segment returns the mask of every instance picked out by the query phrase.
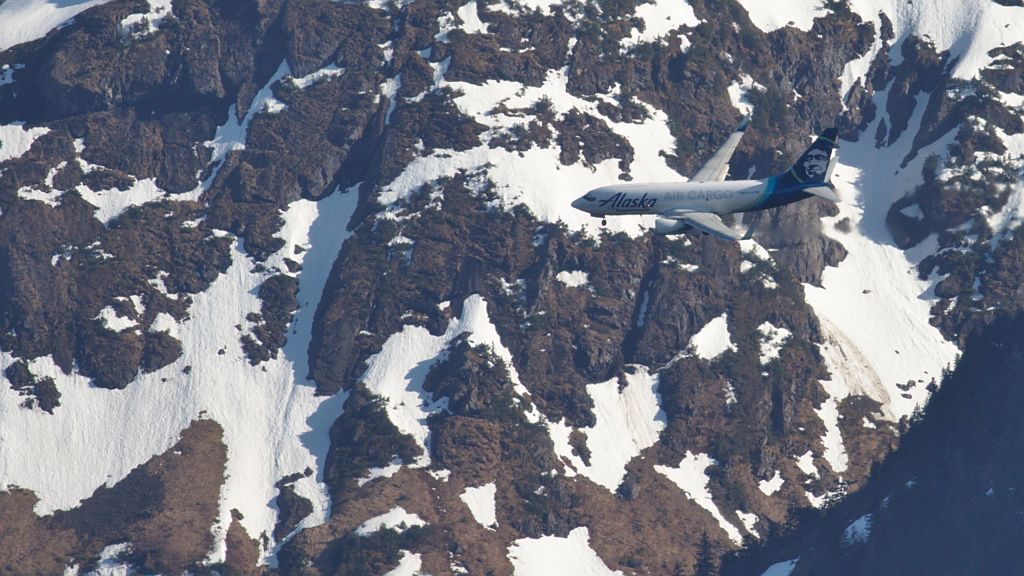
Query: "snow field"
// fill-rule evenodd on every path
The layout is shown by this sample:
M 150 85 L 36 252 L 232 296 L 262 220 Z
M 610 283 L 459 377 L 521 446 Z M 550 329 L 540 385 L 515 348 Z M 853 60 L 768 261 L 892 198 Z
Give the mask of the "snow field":
M 271 267 L 285 256 L 303 261 L 299 279 L 299 308 L 289 332 L 288 342 L 277 358 L 251 367 L 241 350 L 235 325 L 245 323 L 246 314 L 261 309 L 255 290 L 266 276 L 251 272 L 252 264 L 237 243 L 232 249 L 232 265 L 205 292 L 194 295 L 187 320 L 175 324 L 184 350 L 181 359 L 154 373 L 142 375 L 121 391 L 92 388 L 87 379 L 75 373 L 66 376 L 47 356 L 29 362 L 33 375 L 53 377 L 62 395 L 62 406 L 52 415 L 20 408 L 21 398 L 7 386 L 0 387 L 0 485 L 15 484 L 32 490 L 41 498 L 35 509 L 40 515 L 76 506 L 100 485 L 114 485 L 133 468 L 169 448 L 193 419 L 203 417 L 217 421 L 223 428 L 227 454 L 226 475 L 211 561 L 223 560 L 225 535 L 232 508 L 244 513 L 243 525 L 250 535 L 271 534 L 277 514 L 270 504 L 278 492 L 273 484 L 282 477 L 311 467 L 317 474 L 295 482 L 296 493 L 311 500 L 315 511 L 300 524 L 304 527 L 322 522 L 328 514 L 328 501 L 320 464 L 326 456 L 329 427 L 341 409 L 345 396 L 316 397 L 314 385 L 305 379 L 312 318 L 333 260 L 348 234 L 338 223 L 348 221 L 356 206 L 357 196 L 351 189 L 346 195 L 337 193 L 317 203 L 303 200 L 294 203 L 284 215 L 286 223 L 280 235 L 287 243 L 267 264 Z M 292 253 L 296 244 L 310 248 L 300 254 Z M 272 553 L 264 549 L 264 560 L 273 563 Z M 37 447 L 32 452 L 20 449 L 28 444 Z M 14 360 L 4 353 L 1 364 Z
M 824 341 L 820 349 L 832 376 L 822 386 L 838 402 L 852 393 L 864 394 L 882 403 L 885 416 L 894 421 L 910 414 L 927 399 L 926 384 L 953 361 L 958 351 L 929 321 L 935 279 L 918 280 L 916 264 L 936 249 L 934 237 L 905 252 L 895 246 L 884 219 L 893 201 L 912 191 L 920 182 L 923 162 L 931 154 L 943 155 L 955 135 L 953 131 L 919 152 L 904 169 L 899 165 L 919 127 L 924 108 L 924 97 L 920 97 L 907 131 L 884 154 L 877 151 L 871 138 L 842 145 L 833 181 L 842 200 L 837 217 L 822 218 L 824 232 L 844 244 L 849 254 L 838 266 L 824 269 L 821 287 L 804 284 L 806 299 L 821 321 Z M 840 232 L 834 224 L 847 217 L 851 225 L 849 233 Z M 879 109 L 884 109 L 886 91 L 874 96 Z M 909 381 L 916 383 L 908 392 L 896 387 Z M 881 117 L 866 130 L 869 135 Z
M 110 0 L 8 0 L 0 4 L 0 20 L 3 24 L 0 28 L 0 53 L 13 46 L 42 38 L 53 29 L 59 27 L 69 21 L 77 14 L 94 6 L 106 3 Z
M 716 464 L 715 460 L 705 453 L 694 454 L 688 451 L 676 468 L 655 464 L 654 469 L 670 480 L 686 493 L 689 498 L 712 515 L 734 544 L 741 545 L 744 537 L 737 528 L 726 520 L 713 500 L 708 484 L 710 480 L 705 472 L 708 467 Z
M 571 464 L 571 468 L 614 493 L 625 476 L 627 465 L 645 449 L 655 444 L 666 424 L 665 416 L 660 407 L 660 398 L 657 392 L 658 374 L 650 374 L 646 366 L 632 365 L 625 373 L 626 387 L 620 392 L 618 378 L 587 386 L 587 391 L 593 400 L 596 423 L 593 427 L 579 429 L 586 433 L 586 445 L 591 454 L 589 466 L 573 453 L 568 439 L 573 429 L 563 422 L 548 422 L 549 430 L 558 456 Z M 574 470 L 567 468 L 568 474 L 572 474 Z
M 566 70 L 549 70 L 545 83 L 538 88 L 507 81 L 489 81 L 482 85 L 446 81 L 443 76 L 446 64 L 435 65 L 435 88 L 449 87 L 463 93 L 454 100 L 460 111 L 489 127 L 480 146 L 463 151 L 438 150 L 427 156 L 414 159 L 398 177 L 381 189 L 379 199 L 384 205 L 391 205 L 406 198 L 423 184 L 464 171 L 486 170 L 487 177 L 493 180 L 502 206 L 507 208 L 524 203 L 541 221 L 552 222 L 562 221 L 573 230 L 585 230 L 596 238 L 602 232 L 595 218 L 570 206 L 571 201 L 588 190 L 619 181 L 618 159 L 609 159 L 591 167 L 579 163 L 568 166 L 560 164 L 557 143 L 545 148 L 535 147 L 521 153 L 489 148 L 485 141 L 523 121 L 523 117 L 494 112 L 496 106 L 503 104 L 511 110 L 531 108 L 543 98 L 549 99 L 554 113 L 559 116 L 574 109 L 603 119 L 614 132 L 626 138 L 634 148 L 635 156 L 630 172 L 638 181 L 682 181 L 682 177 L 667 165 L 660 153 L 671 153 L 675 148 L 675 140 L 668 128 L 666 114 L 646 105 L 650 117 L 641 123 L 614 122 L 598 113 L 597 102 L 570 95 L 567 90 Z M 607 229 L 611 232 L 622 231 L 636 238 L 653 225 L 653 216 L 623 216 L 609 219 Z M 598 97 L 613 102 L 613 93 Z
M 987 53 L 993 48 L 1018 42 L 1024 32 L 1024 11 L 987 0 L 930 0 L 926 2 L 904 2 L 900 0 L 850 0 L 851 7 L 864 21 L 874 23 L 876 30 L 880 29 L 879 12 L 884 12 L 892 22 L 895 39 L 890 55 L 897 64 L 901 59 L 899 41 L 910 35 L 916 35 L 932 42 L 937 52 L 950 51 L 951 58 L 958 59 L 950 71 L 954 78 L 969 80 L 977 77 L 979 72 L 993 60 Z M 866 74 L 865 68 L 858 76 Z M 864 132 L 873 135 L 873 130 Z
M 516 540 L 509 548 L 508 556 L 514 567 L 514 576 L 601 576 L 622 575 L 622 572 L 609 569 L 589 545 L 589 532 L 587 527 L 576 527 L 566 537 L 546 536 L 534 539 L 528 538 Z

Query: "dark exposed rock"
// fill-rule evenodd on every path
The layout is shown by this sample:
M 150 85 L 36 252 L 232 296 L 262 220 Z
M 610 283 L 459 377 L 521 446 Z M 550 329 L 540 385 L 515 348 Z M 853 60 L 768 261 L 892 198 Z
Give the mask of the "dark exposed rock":
M 239 511 L 231 510 L 232 520 L 226 535 L 226 556 L 222 572 L 229 574 L 237 574 L 241 576 L 257 576 L 264 573 L 257 564 L 259 560 L 259 543 L 248 535 L 240 522 L 243 518 Z
M 572 110 L 554 125 L 558 134 L 558 143 L 561 149 L 560 161 L 567 165 L 575 164 L 582 155 L 586 165 L 593 166 L 607 159 L 619 159 L 619 168 L 624 173 L 628 173 L 633 157 L 633 149 L 627 141 L 610 130 L 603 120 Z
M 344 405 L 345 418 L 340 418 L 332 425 L 330 433 L 331 441 L 327 456 L 324 479 L 333 489 L 334 498 L 345 498 L 347 492 L 353 489 L 357 479 L 365 475 L 369 468 L 389 465 L 394 457 L 404 462 L 410 462 L 420 451 L 411 437 L 401 434 L 387 416 L 379 398 L 372 396 L 360 386 L 351 391 Z
M 198 420 L 183 431 L 180 441 L 163 454 L 156 456 L 134 470 L 112 487 L 102 486 L 76 508 L 40 518 L 31 510 L 37 498 L 30 492 L 18 489 L 0 492 L 0 515 L 5 519 L 0 531 L 0 542 L 4 550 L 4 570 L 13 574 L 61 573 L 68 564 L 94 565 L 101 551 L 108 545 L 128 542 L 130 549 L 122 558 L 137 569 L 152 572 L 179 572 L 199 565 L 214 542 L 209 527 L 217 520 L 221 484 L 223 480 L 226 449 L 221 440 L 222 431 L 219 425 L 210 420 Z
M 278 511 L 278 521 L 274 528 L 273 536 L 275 541 L 279 542 L 296 528 L 300 522 L 313 512 L 313 507 L 309 500 L 297 494 L 291 483 L 278 482 L 279 493 L 275 500 Z
M 492 481 L 496 477 L 501 456 L 500 445 L 504 427 L 499 423 L 482 419 L 458 416 L 441 417 L 432 427 L 431 450 L 438 466 L 444 469 L 453 470 L 466 477 L 468 485 L 477 485 Z
M 297 309 L 298 280 L 293 276 L 278 274 L 267 279 L 260 286 L 258 293 L 261 303 L 261 313 L 254 318 L 255 324 L 250 333 L 242 336 L 242 347 L 252 365 L 277 357 L 278 352 L 285 344 L 287 330 L 291 322 L 292 313 Z
M 970 340 L 957 366 L 901 441 L 901 449 L 877 467 L 865 488 L 822 514 L 806 514 L 790 534 L 763 547 L 754 547 L 726 564 L 722 572 L 726 576 L 755 573 L 776 562 L 800 557 L 794 575 L 816 574 L 821 570 L 844 576 L 894 570 L 907 574 L 957 574 L 975 569 L 989 573 L 1012 572 L 1024 559 L 1019 549 L 1007 543 L 1021 536 L 1020 516 L 1024 509 L 1016 493 L 1024 464 L 1015 448 L 1021 440 L 1021 428 L 1016 424 L 1015 413 L 1022 399 L 1019 375 L 1024 357 L 1019 336 L 1022 325 L 1020 316 L 995 322 Z M 869 513 L 870 530 L 858 540 L 846 535 L 849 526 Z M 935 550 L 953 550 L 948 554 L 934 554 Z
M 455 415 L 479 418 L 501 422 L 515 421 L 519 417 L 513 406 L 513 387 L 507 368 L 502 360 L 486 347 L 470 345 L 463 336 L 458 341 L 450 345 L 450 350 L 445 360 L 432 367 L 424 383 L 424 390 L 431 392 L 435 399 L 448 398 L 448 411 Z
M 54 409 L 60 405 L 60 394 L 52 378 L 48 377 L 39 378 L 32 374 L 25 362 L 19 361 L 8 366 L 4 371 L 4 375 L 13 390 L 26 397 L 22 404 L 25 408 L 33 408 L 38 405 L 40 409 L 52 414 Z

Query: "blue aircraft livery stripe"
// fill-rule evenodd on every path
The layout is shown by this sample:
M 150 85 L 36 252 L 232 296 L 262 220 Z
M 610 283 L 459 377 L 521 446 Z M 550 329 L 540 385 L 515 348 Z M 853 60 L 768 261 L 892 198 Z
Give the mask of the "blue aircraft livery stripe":
M 765 188 L 752 204 L 752 207 L 755 208 L 764 205 L 775 190 L 777 178 L 775 175 L 770 177 L 765 180 Z

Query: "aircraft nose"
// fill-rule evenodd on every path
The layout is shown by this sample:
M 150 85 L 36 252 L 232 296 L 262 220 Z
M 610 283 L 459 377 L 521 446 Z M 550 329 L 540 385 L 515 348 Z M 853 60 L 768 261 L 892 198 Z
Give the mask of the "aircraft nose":
M 576 198 L 571 204 L 572 207 L 579 210 L 585 210 L 585 201 L 583 197 Z

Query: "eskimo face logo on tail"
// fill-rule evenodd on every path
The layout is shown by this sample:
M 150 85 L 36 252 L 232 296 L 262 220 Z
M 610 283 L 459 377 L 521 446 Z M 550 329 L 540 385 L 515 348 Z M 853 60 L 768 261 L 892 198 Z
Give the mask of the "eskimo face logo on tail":
M 811 149 L 805 153 L 803 161 L 800 165 L 802 173 L 801 178 L 806 181 L 822 181 L 827 171 L 829 160 L 829 155 L 824 149 Z
M 609 207 L 618 210 L 636 210 L 651 209 L 656 203 L 658 199 L 648 198 L 646 193 L 638 197 L 630 197 L 625 193 L 617 193 L 612 196 L 599 202 L 601 208 Z

